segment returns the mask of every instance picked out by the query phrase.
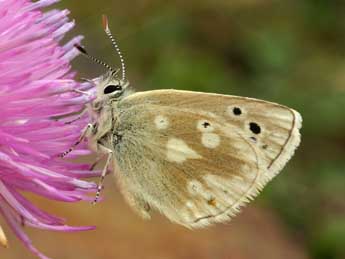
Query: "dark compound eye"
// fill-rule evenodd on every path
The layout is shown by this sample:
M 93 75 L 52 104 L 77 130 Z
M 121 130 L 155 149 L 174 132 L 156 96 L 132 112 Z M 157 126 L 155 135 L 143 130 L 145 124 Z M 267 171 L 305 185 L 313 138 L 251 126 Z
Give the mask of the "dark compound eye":
M 119 85 L 107 85 L 104 89 L 104 94 L 108 94 L 112 93 L 116 91 L 121 91 L 122 89 L 123 88 Z

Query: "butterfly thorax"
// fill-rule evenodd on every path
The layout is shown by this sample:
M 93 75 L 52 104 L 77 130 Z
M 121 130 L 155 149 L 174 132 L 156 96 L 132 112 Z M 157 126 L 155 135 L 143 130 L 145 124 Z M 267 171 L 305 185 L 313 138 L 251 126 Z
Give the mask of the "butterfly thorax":
M 94 123 L 93 126 L 93 131 L 89 139 L 92 148 L 97 152 L 97 144 L 102 144 L 105 146 L 111 145 L 114 141 L 114 134 L 116 137 L 116 132 L 114 132 L 114 126 L 118 116 L 119 112 L 118 108 L 118 104 L 121 100 L 133 92 L 128 89 L 129 82 L 125 80 L 121 80 L 117 78 L 113 73 L 107 73 L 96 80 L 97 96 L 95 100 L 91 103 Z M 111 149 L 111 146 L 107 147 Z

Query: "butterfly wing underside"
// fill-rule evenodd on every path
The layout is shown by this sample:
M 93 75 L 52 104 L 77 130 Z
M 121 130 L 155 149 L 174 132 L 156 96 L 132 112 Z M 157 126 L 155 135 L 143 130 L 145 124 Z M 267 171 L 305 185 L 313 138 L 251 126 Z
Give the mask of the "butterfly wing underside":
M 300 141 L 301 116 L 296 111 L 284 106 L 255 99 L 233 96 L 173 90 L 158 90 L 133 94 L 121 101 L 118 107 L 120 111 L 115 129 L 122 138 L 115 147 L 115 165 L 120 186 L 128 201 L 142 216 L 148 217 L 151 209 L 156 209 L 173 221 L 190 228 L 205 226 L 212 223 L 225 221 L 232 217 L 244 203 L 255 197 L 268 181 L 278 174 L 293 154 Z

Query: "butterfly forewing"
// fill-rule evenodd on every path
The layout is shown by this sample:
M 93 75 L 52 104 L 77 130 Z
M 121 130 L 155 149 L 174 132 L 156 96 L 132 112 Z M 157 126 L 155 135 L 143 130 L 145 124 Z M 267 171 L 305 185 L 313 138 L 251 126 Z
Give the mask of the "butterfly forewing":
M 236 213 L 241 205 L 256 195 L 261 188 L 281 169 L 292 155 L 300 140 L 298 129 L 301 125 L 301 119 L 298 113 L 287 107 L 263 101 L 241 97 L 172 90 L 160 90 L 133 94 L 118 103 L 119 113 L 114 130 L 121 136 L 121 140 L 115 146 L 115 162 L 121 187 L 131 205 L 135 207 L 143 216 L 148 216 L 150 208 L 155 208 L 172 220 L 188 227 L 200 227 L 215 222 L 224 221 Z

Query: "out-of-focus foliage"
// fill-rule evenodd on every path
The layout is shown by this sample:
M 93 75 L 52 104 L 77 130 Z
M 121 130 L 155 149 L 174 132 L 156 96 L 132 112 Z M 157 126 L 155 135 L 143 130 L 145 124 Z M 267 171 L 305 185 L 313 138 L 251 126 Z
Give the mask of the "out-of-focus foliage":
M 70 8 L 74 17 L 77 21 L 79 32 L 87 36 L 84 43 L 91 52 L 116 65 L 118 60 L 100 26 L 100 16 L 104 13 L 108 14 L 113 32 L 117 37 L 127 60 L 128 73 L 133 87 L 138 90 L 160 88 L 175 88 L 249 96 L 277 102 L 290 106 L 301 112 L 304 120 L 302 132 L 302 143 L 294 158 L 277 178 L 268 187 L 264 193 L 264 202 L 273 206 L 299 240 L 303 240 L 310 254 L 315 258 L 345 258 L 345 81 L 345 1 L 301 0 L 297 1 L 241 0 L 220 0 L 158 1 L 150 0 L 122 1 L 84 1 L 62 2 L 61 6 Z M 77 61 L 82 75 L 95 76 L 103 70 L 81 59 Z
M 277 214 L 288 227 L 290 233 L 296 241 L 302 243 L 311 258 L 345 258 L 345 86 L 345 1 L 299 0 L 274 1 L 270 0 L 194 0 L 174 1 L 140 0 L 128 1 L 84 0 L 80 1 L 62 1 L 58 6 L 70 9 L 77 24 L 77 33 L 85 34 L 84 44 L 89 52 L 113 64 L 118 64 L 118 59 L 102 29 L 100 19 L 103 12 L 109 16 L 111 28 L 125 54 L 129 78 L 133 87 L 138 90 L 162 88 L 174 88 L 248 96 L 278 102 L 294 108 L 302 114 L 304 121 L 302 132 L 302 142 L 294 157 L 283 171 L 265 190 L 258 202 L 267 207 L 273 207 Z M 94 77 L 103 72 L 102 68 L 81 58 L 74 62 L 82 77 Z M 113 218 L 120 212 L 116 211 Z

